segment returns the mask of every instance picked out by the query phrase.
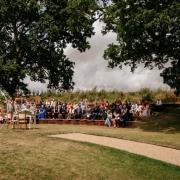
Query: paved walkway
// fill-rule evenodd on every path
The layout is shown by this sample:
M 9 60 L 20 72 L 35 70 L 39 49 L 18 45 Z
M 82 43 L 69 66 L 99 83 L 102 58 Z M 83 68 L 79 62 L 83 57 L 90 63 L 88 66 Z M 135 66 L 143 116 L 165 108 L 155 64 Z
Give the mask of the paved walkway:
M 128 152 L 140 155 L 143 155 L 148 157 L 166 162 L 180 166 L 180 150 L 173 149 L 159 146 L 143 143 L 126 140 L 114 138 L 106 137 L 91 135 L 76 133 L 68 133 L 70 134 L 65 134 L 51 135 L 48 137 L 54 137 L 72 140 L 86 142 L 88 142 L 101 145 L 110 147 L 122 150 L 128 151 Z

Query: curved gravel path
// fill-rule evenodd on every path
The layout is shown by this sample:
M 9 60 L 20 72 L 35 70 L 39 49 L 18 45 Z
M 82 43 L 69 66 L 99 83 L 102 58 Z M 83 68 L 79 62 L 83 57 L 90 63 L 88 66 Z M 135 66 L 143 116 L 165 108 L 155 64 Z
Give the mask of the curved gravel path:
M 70 133 L 68 134 L 63 134 L 51 135 L 48 137 L 53 137 L 66 139 L 84 142 L 88 142 L 101 145 L 110 147 L 118 149 L 127 151 L 131 153 L 132 153 L 149 157 L 155 159 L 159 160 L 176 165 L 180 166 L 180 150 L 173 149 L 160 146 L 143 143 L 126 140 L 114 138 L 106 137 L 91 135 L 84 134 L 78 133 Z

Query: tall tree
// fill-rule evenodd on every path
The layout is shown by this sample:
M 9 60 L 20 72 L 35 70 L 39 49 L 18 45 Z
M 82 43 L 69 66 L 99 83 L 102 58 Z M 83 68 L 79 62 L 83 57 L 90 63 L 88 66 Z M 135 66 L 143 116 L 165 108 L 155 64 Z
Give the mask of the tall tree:
M 129 65 L 133 72 L 141 62 L 145 68 L 151 68 L 157 67 L 164 70 L 161 74 L 164 79 L 164 83 L 167 83 L 170 87 L 175 89 L 176 93 L 179 94 L 180 92 L 180 0 L 112 0 L 110 5 L 106 7 L 104 15 L 102 19 L 106 24 L 104 28 L 104 33 L 111 31 L 115 32 L 117 35 L 117 43 L 109 45 L 104 54 L 105 59 L 109 61 L 109 66 L 112 68 L 117 66 L 121 68 L 125 65 Z
M 34 81 L 44 82 L 48 80 L 48 87 L 63 90 L 72 89 L 74 84 L 72 80 L 74 63 L 67 58 L 64 53 L 64 50 L 68 44 L 82 52 L 89 48 L 90 46 L 87 38 L 89 38 L 94 34 L 92 25 L 96 19 L 96 13 L 99 1 L 93 0 L 16 0 L 1 0 L 0 3 L 0 88 L 6 90 L 10 95 L 14 95 L 17 91 L 21 90 L 27 93 L 27 84 L 24 83 L 24 78 L 28 76 Z

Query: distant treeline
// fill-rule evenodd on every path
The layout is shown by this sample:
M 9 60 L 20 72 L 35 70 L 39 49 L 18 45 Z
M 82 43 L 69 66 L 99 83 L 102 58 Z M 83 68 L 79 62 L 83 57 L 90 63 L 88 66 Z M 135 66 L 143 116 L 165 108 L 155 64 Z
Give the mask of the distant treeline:
M 166 91 L 161 89 L 153 90 L 146 88 L 144 88 L 138 91 L 130 92 L 124 92 L 115 90 L 111 91 L 101 90 L 97 90 L 95 87 L 94 89 L 85 91 L 71 91 L 61 92 L 53 90 L 31 92 L 33 96 L 40 96 L 43 100 L 48 99 L 52 99 L 64 102 L 73 102 L 71 103 L 77 102 L 81 99 L 87 99 L 91 103 L 95 103 L 100 101 L 101 100 L 109 101 L 110 104 L 116 100 L 119 100 L 123 102 L 128 101 L 134 102 L 138 103 L 142 101 L 155 102 L 156 102 L 157 99 L 161 99 L 163 103 L 180 103 L 180 97 L 175 96 L 173 91 Z

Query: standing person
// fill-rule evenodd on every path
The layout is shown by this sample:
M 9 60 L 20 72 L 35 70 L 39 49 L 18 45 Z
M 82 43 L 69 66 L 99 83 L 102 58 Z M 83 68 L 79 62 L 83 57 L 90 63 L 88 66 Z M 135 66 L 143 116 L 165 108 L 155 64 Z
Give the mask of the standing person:
M 37 114 L 36 110 L 37 111 L 35 102 L 33 103 L 31 103 L 30 107 L 30 111 L 33 118 L 34 123 L 36 124 L 36 112 Z
M 21 107 L 19 102 L 16 100 L 14 102 L 14 113 L 17 114 L 19 114 L 17 113 L 21 111 Z
M 109 127 L 111 126 L 112 122 L 112 112 L 109 110 L 107 113 L 107 117 L 105 121 L 105 125 Z
M 3 120 L 2 108 L 0 106 L 0 123 L 3 123 L 4 119 Z
M 45 117 L 45 110 L 43 105 L 42 104 L 39 110 L 39 114 L 37 116 L 38 119 L 44 119 Z
M 14 104 L 12 99 L 9 99 L 7 102 L 7 114 L 11 115 L 10 116 L 10 120 L 14 119 L 13 118 L 14 108 Z M 9 117 L 8 116 L 8 118 L 9 118 Z

